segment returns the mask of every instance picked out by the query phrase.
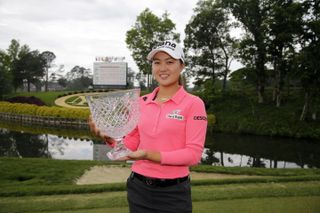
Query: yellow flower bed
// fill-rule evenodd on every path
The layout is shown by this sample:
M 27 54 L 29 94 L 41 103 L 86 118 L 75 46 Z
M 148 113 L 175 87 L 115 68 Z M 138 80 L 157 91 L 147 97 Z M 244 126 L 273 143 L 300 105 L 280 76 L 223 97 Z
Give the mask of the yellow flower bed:
M 89 109 L 85 109 L 63 108 L 59 107 L 51 106 L 53 107 L 43 106 L 38 106 L 30 104 L 15 103 L 5 102 L 0 102 L 0 113 L 6 113 L 24 115 L 38 116 L 45 117 L 55 117 L 60 118 L 77 119 L 86 120 L 89 116 L 90 112 Z

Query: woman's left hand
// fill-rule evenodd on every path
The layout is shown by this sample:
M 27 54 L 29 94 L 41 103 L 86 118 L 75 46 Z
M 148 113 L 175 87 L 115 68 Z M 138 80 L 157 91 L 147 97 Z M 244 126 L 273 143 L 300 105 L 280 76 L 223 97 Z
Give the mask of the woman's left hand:
M 130 153 L 128 156 L 130 160 L 142 160 L 146 159 L 147 155 L 147 152 L 144 150 L 137 150 L 137 151 Z
M 128 155 L 125 157 L 118 159 L 121 160 L 145 160 L 147 156 L 147 152 L 144 150 L 139 150 L 132 152 Z
M 123 158 L 119 159 L 120 160 L 148 160 L 159 163 L 161 162 L 161 157 L 160 152 L 154 151 L 139 150 L 135 151 L 130 153 L 130 154 Z

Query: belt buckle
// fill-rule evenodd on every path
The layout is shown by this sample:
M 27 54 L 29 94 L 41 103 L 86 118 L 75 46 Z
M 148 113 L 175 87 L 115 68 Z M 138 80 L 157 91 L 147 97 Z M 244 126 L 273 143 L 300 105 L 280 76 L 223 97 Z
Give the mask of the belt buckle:
M 146 178 L 145 182 L 146 182 L 147 185 L 154 185 L 154 180 L 150 179 L 151 178 Z

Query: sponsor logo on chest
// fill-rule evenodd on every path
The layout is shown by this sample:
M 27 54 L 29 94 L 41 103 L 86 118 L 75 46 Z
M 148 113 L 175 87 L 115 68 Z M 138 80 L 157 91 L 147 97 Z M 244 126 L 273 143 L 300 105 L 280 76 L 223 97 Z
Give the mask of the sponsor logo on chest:
M 172 112 L 167 114 L 166 117 L 167 118 L 169 119 L 182 120 L 180 121 L 184 120 L 184 116 L 180 114 L 181 110 L 177 109 L 178 110 L 173 110 Z

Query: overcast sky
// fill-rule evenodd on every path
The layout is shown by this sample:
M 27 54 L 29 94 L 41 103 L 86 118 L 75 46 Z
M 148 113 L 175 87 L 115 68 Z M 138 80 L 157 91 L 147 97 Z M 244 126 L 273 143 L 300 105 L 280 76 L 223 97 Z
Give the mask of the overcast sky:
M 131 56 L 130 52 L 127 48 L 125 41 L 126 32 L 134 25 L 136 18 L 145 8 L 149 8 L 155 15 L 160 16 L 166 11 L 170 14 L 169 18 L 176 24 L 176 32 L 181 33 L 181 41 L 184 37 L 184 30 L 192 15 L 195 7 L 198 0 L 0 0 L 0 49 L 7 49 L 12 39 L 17 39 L 21 45 L 26 44 L 33 50 L 37 49 L 41 52 L 46 51 L 52 51 L 56 56 L 55 64 L 60 65 L 65 65 L 65 72 L 69 71 L 73 66 L 78 65 L 83 66 L 92 70 L 94 60 L 96 56 L 124 56 L 130 67 L 137 73 L 138 69 Z

